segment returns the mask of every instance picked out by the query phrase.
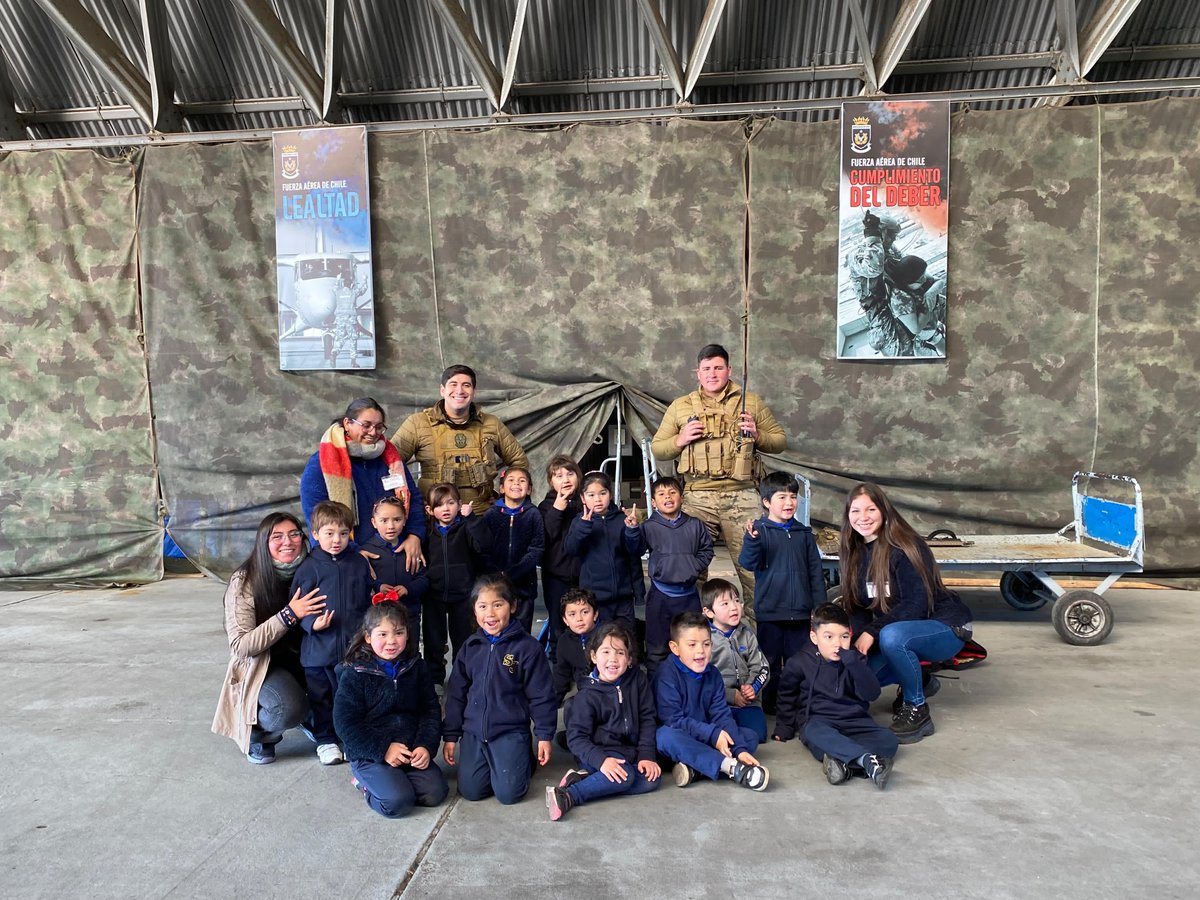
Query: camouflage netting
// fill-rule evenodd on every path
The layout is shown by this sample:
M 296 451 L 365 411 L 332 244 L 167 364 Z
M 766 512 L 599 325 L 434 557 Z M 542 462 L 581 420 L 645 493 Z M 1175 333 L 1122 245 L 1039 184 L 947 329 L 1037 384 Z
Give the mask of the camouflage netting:
M 435 399 L 438 371 L 461 360 L 481 371 L 480 401 L 510 424 L 538 470 L 554 451 L 583 452 L 619 402 L 634 439 L 653 432 L 666 402 L 694 385 L 694 351 L 709 340 L 727 344 L 739 369 L 742 311 L 749 310 L 750 388 L 764 396 L 793 439 L 776 464 L 812 476 L 816 519 L 837 520 L 846 486 L 863 476 L 879 479 L 924 528 L 945 525 L 968 531 L 1054 531 L 1069 518 L 1070 474 L 1080 468 L 1135 475 L 1146 490 L 1149 568 L 1182 571 L 1196 568 L 1200 322 L 1195 295 L 1200 259 L 1190 244 L 1200 215 L 1200 104 L 1178 100 L 1120 106 L 955 114 L 952 121 L 949 360 L 842 362 L 835 360 L 837 126 L 760 122 L 749 141 L 740 123 L 592 126 L 557 131 L 376 135 L 369 140 L 379 363 L 376 373 L 278 371 L 270 143 L 150 147 L 142 158 L 138 231 L 147 350 L 163 490 L 175 539 L 196 563 L 223 576 L 249 550 L 249 530 L 271 508 L 298 509 L 298 475 L 324 427 L 354 395 L 373 395 L 385 405 L 391 425 Z M 0 578 L 144 581 L 160 572 L 143 358 L 138 354 L 130 168 L 86 153 L 8 156 L 4 350 L 17 364 L 4 389 L 8 491 L 22 513 L 0 521 Z M 111 542 L 81 553 L 62 549 L 79 536 L 67 513 Z M 31 437 L 69 448 L 54 465 L 24 449 Z M 83 461 L 89 492 L 64 477 Z M 62 306 L 45 297 L 74 302 L 62 326 Z M 26 217 L 45 231 L 31 240 Z
M 12 587 L 48 582 L 91 584 L 156 580 L 162 575 L 162 542 L 148 392 L 137 291 L 136 234 L 136 171 L 134 165 L 88 152 L 6 154 L 0 161 L 0 349 L 4 375 L 0 380 L 0 583 Z

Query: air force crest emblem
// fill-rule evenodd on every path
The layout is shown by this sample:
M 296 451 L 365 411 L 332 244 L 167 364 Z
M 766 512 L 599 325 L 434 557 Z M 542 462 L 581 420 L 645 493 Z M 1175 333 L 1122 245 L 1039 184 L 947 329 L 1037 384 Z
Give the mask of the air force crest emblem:
M 299 156 L 296 146 L 286 145 L 281 149 L 281 174 L 284 179 L 291 180 L 295 179 L 300 175 Z
M 858 153 L 868 153 L 871 149 L 871 128 L 870 119 L 865 116 L 852 118 L 851 139 L 851 151 Z

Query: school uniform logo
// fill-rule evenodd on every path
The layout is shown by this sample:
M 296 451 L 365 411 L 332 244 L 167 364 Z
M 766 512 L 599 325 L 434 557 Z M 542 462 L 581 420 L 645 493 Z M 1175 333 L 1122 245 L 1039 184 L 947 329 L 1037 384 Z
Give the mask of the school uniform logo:
M 501 661 L 501 665 L 507 669 L 512 674 L 516 676 L 519 664 L 514 654 L 508 652 Z

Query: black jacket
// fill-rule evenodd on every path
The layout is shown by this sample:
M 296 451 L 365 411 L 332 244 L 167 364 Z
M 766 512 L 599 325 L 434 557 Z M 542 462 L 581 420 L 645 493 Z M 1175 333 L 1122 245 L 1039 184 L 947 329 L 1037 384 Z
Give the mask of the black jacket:
M 423 660 L 415 655 L 400 665 L 395 678 L 389 677 L 374 658 L 341 669 L 334 705 L 334 724 L 349 759 L 355 761 L 383 762 L 388 746 L 395 741 L 411 748 L 425 747 L 433 757 L 439 749 L 441 733 L 440 707 L 429 672 Z
M 879 697 L 881 690 L 879 682 L 863 655 L 852 647 L 840 651 L 838 661 L 825 660 L 813 644 L 806 644 L 804 648 L 792 656 L 785 665 L 780 678 L 774 736 L 786 741 L 800 733 L 810 717 L 844 721 L 869 717 L 869 703 Z
M 488 562 L 488 571 L 505 573 L 521 596 L 531 599 L 537 594 L 537 567 L 543 557 L 545 543 L 544 528 L 541 515 L 537 508 L 527 501 L 515 511 L 504 508 L 505 503 L 502 497 L 482 514 L 491 534 L 491 549 Z
M 464 516 L 454 519 L 446 533 L 431 519 L 425 545 L 426 571 L 430 584 L 429 599 L 436 599 L 448 604 L 463 602 L 467 600 L 477 577 L 487 571 L 487 557 L 491 544 L 490 532 L 481 515 Z
M 639 604 L 644 598 L 645 591 L 640 558 L 631 556 L 624 540 L 624 513 L 616 505 L 612 505 L 602 514 L 594 514 L 589 521 L 578 516 L 571 522 L 565 541 L 567 551 L 581 557 L 580 586 L 592 590 L 599 606 L 608 606 L 623 600 L 632 600 Z
M 545 534 L 545 546 L 541 566 L 543 574 L 548 573 L 559 580 L 574 584 L 578 582 L 581 562 L 580 558 L 567 552 L 564 543 L 566 533 L 571 521 L 582 512 L 582 505 L 577 494 L 570 497 L 567 502 L 567 509 L 560 511 L 553 507 L 558 492 L 551 490 L 538 506 L 543 519 Z
M 414 575 L 408 573 L 406 566 L 407 558 L 404 551 L 399 551 L 377 534 L 363 544 L 363 549 L 376 554 L 379 558 L 369 562 L 376 575 L 372 585 L 373 592 L 378 592 L 383 584 L 406 587 L 407 593 L 401 602 L 410 607 L 419 606 L 421 600 L 429 588 L 429 580 L 424 569 Z
M 641 761 L 654 761 L 656 757 L 656 721 L 654 693 L 642 668 L 633 666 L 616 683 L 603 682 L 593 675 L 582 688 L 571 709 L 570 720 L 566 723 L 568 747 L 582 765 L 593 771 L 599 771 L 606 758 L 615 757 L 634 765 Z
M 573 685 L 581 689 L 587 681 L 593 668 L 585 648 L 590 632 L 580 637 L 565 626 L 557 642 L 556 659 L 553 671 L 554 687 L 558 703 L 560 706 Z

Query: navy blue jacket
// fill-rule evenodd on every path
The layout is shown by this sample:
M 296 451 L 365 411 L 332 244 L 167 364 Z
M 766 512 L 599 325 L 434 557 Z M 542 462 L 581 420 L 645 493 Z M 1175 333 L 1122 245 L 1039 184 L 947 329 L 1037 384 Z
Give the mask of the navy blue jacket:
M 707 528 L 701 520 L 681 512 L 671 521 L 655 511 L 637 527 L 625 526 L 624 535 L 627 549 L 634 558 L 640 558 L 646 549 L 650 549 L 649 574 L 652 582 L 680 587 L 694 587 L 696 580 L 708 567 L 714 556 L 713 543 Z
M 714 746 L 722 729 L 735 741 L 732 751 L 734 756 L 752 749 L 738 740 L 740 733 L 726 699 L 724 681 L 719 671 L 710 663 L 703 673 L 696 674 L 686 667 L 677 656 L 673 655 L 658 666 L 654 674 L 657 717 L 663 725 L 677 729 L 709 746 Z
M 545 547 L 541 565 L 542 571 L 562 581 L 573 584 L 577 583 L 580 571 L 580 558 L 567 552 L 564 543 L 567 530 L 571 521 L 582 512 L 582 505 L 576 493 L 567 500 L 567 508 L 561 511 L 553 507 L 558 493 L 552 489 L 537 507 L 542 516 L 545 532 Z
M 384 584 L 406 587 L 407 593 L 402 601 L 409 609 L 419 609 L 421 600 L 429 587 L 429 580 L 424 569 L 413 576 L 406 569 L 407 558 L 405 552 L 394 547 L 380 536 L 376 534 L 361 547 L 378 555 L 378 559 L 369 562 L 376 575 L 372 585 L 373 592 L 378 592 Z
M 565 627 L 558 638 L 553 677 L 557 702 L 560 706 L 574 684 L 581 690 L 594 668 L 586 650 L 586 643 L 592 632 L 580 636 Z
M 488 571 L 505 573 L 520 595 L 531 599 L 537 595 L 537 567 L 542 559 L 545 545 L 544 528 L 540 512 L 528 500 L 515 510 L 507 507 L 502 497 L 482 515 L 491 533 L 491 549 L 488 561 Z
M 890 550 L 890 579 L 887 588 L 890 608 L 887 613 L 861 607 L 851 610 L 854 633 L 870 633 L 877 641 L 882 628 L 893 622 L 933 618 L 951 627 L 965 625 L 973 620 L 969 609 L 954 592 L 948 591 L 938 598 L 931 613 L 927 593 L 917 570 L 902 550 L 893 546 Z M 859 597 L 867 597 L 867 576 L 871 554 L 863 552 L 860 557 L 858 577 Z M 933 555 L 923 543 L 920 548 L 928 566 L 935 565 Z
M 430 533 L 425 540 L 426 571 L 430 587 L 430 598 L 439 600 L 447 605 L 467 601 L 477 576 L 486 572 L 486 559 L 491 543 L 490 532 L 481 515 L 460 516 L 451 523 L 447 532 L 443 533 L 435 521 L 430 523 Z
M 354 487 L 359 521 L 352 534 L 356 545 L 360 546 L 376 534 L 371 518 L 371 512 L 376 501 L 385 495 L 394 493 L 383 489 L 381 480 L 390 473 L 382 455 L 373 460 L 351 457 L 351 474 Z M 325 481 L 320 469 L 318 454 L 314 453 L 308 460 L 300 480 L 300 498 L 305 521 L 310 522 L 313 510 L 318 503 L 330 499 Z M 423 540 L 426 533 L 424 504 L 416 483 L 406 466 L 404 472 L 410 498 L 410 511 L 401 538 L 412 534 Z
M 531 718 L 537 740 L 552 740 L 557 726 L 557 709 L 549 665 L 542 646 L 514 619 L 494 640 L 480 629 L 465 641 L 454 661 L 451 673 L 446 685 L 444 735 L 446 742 L 457 742 L 466 731 L 485 741 L 515 731 L 528 731 Z
M 742 567 L 755 573 L 754 605 L 756 621 L 796 621 L 810 618 L 813 608 L 825 601 L 826 592 L 819 550 L 811 529 L 794 520 L 784 523 L 774 523 L 764 516 L 755 522 L 758 538 L 745 534 L 738 562 Z
M 582 558 L 579 585 L 592 591 L 599 606 L 608 606 L 623 600 L 638 603 L 644 600 L 645 591 L 640 557 L 630 555 L 624 540 L 624 513 L 613 504 L 602 514 L 594 514 L 589 521 L 578 516 L 571 522 L 565 540 L 566 551 Z
M 654 699 L 648 679 L 643 670 L 636 666 L 628 669 L 618 682 L 604 682 L 593 674 L 581 689 L 572 706 L 570 720 L 566 723 L 568 747 L 582 765 L 593 771 L 599 771 L 606 758 L 615 757 L 634 765 L 642 761 L 656 761 L 656 724 Z
M 300 661 L 303 666 L 316 668 L 336 666 L 343 659 L 352 641 L 362 629 L 364 614 L 371 604 L 372 584 L 368 563 L 357 551 L 348 548 L 335 557 L 318 547 L 313 548 L 297 569 L 292 584 L 293 592 L 298 589 L 302 596 L 316 587 L 325 597 L 325 611 L 334 611 L 330 627 L 316 632 L 312 627 L 317 618 L 315 612 L 301 619 L 300 624 L 304 631 L 301 647 Z
M 825 660 L 811 643 L 807 644 L 787 661 L 782 672 L 779 686 L 776 724 L 773 735 L 781 740 L 789 740 L 802 730 L 809 718 L 815 717 L 845 722 L 864 718 L 869 719 L 868 706 L 882 693 L 879 682 L 864 656 L 852 647 L 840 651 L 838 661 Z
M 425 747 L 433 757 L 439 748 L 441 732 L 441 710 L 430 675 L 423 660 L 415 654 L 408 659 L 400 661 L 395 677 L 389 676 L 374 656 L 341 669 L 333 711 L 335 727 L 349 760 L 383 763 L 389 745 L 395 741 L 410 748 Z

